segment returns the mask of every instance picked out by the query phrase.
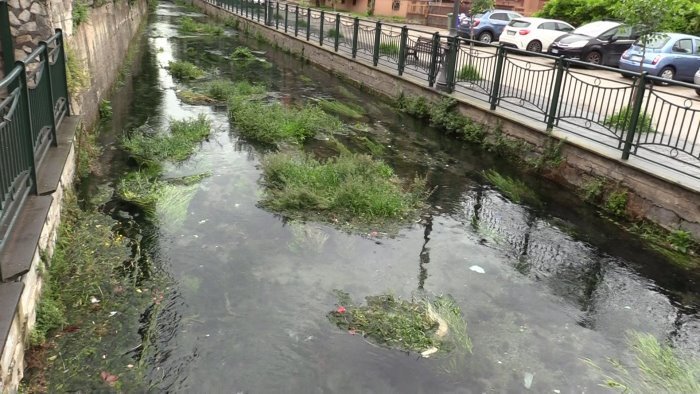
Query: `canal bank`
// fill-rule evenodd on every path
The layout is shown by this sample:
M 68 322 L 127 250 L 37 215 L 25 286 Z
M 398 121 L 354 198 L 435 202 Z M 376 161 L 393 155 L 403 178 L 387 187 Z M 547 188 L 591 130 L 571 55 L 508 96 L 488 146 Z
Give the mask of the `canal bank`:
M 556 128 L 549 134 L 545 132 L 543 125 L 528 118 L 504 111 L 494 111 L 485 103 L 457 94 L 447 95 L 427 86 L 425 82 L 407 73 L 401 76 L 352 57 L 347 52 L 335 51 L 332 44 L 320 45 L 303 34 L 296 36 L 293 30 L 284 31 L 282 25 L 286 19 L 284 7 L 278 8 L 279 17 L 272 26 L 266 26 L 260 16 L 264 10 L 253 7 L 247 11 L 250 18 L 242 17 L 220 6 L 201 0 L 195 0 L 194 4 L 206 13 L 222 20 L 237 20 L 241 30 L 253 36 L 258 36 L 358 85 L 386 97 L 396 99 L 402 94 L 409 97 L 424 97 L 430 101 L 436 102 L 446 97 L 457 99 L 459 112 L 491 129 L 499 128 L 509 139 L 525 142 L 527 148 L 519 154 L 528 157 L 544 155 L 554 139 L 555 145 L 561 142 L 560 154 L 563 159 L 560 165 L 542 173 L 547 177 L 574 191 L 584 190 L 597 181 L 602 180 L 607 183 L 606 198 L 615 193 L 627 193 L 627 202 L 624 210 L 625 216 L 634 220 L 648 220 L 661 226 L 669 231 L 682 230 L 691 233 L 696 239 L 700 239 L 700 207 L 697 203 L 699 188 L 697 182 L 690 178 L 674 175 L 666 171 L 653 171 L 641 161 L 632 159 L 627 161 L 619 160 L 619 151 L 586 143 L 585 139 L 560 132 Z

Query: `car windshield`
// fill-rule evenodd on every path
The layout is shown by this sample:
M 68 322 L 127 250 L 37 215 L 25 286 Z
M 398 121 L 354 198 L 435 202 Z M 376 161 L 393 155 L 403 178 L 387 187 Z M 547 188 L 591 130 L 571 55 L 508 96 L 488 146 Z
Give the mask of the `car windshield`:
M 659 49 L 666 45 L 666 44 L 670 39 L 669 35 L 663 34 L 657 34 L 653 35 L 649 35 L 641 37 L 635 42 L 635 45 L 641 47 L 645 47 L 649 49 Z
M 584 25 L 579 27 L 575 29 L 572 33 L 591 37 L 596 37 L 614 27 L 619 24 L 612 22 L 606 22 L 602 21 L 600 22 L 595 22 Z
M 531 25 L 531 23 L 526 21 L 515 19 L 517 20 L 512 20 L 509 24 L 509 26 L 519 28 L 523 28 L 527 27 Z

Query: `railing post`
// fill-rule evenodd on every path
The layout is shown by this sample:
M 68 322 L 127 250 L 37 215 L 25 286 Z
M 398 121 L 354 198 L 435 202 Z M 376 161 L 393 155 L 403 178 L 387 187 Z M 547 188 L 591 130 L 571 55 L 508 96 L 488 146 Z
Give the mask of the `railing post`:
M 4 61 L 4 74 L 7 75 L 11 72 L 14 67 L 15 62 L 14 53 L 14 47 L 13 40 L 10 28 L 8 3 L 5 1 L 0 1 L 0 44 L 2 47 L 2 54 Z
M 555 65 L 556 71 L 554 84 L 550 101 L 549 106 L 549 110 L 546 119 L 548 132 L 552 130 L 554 126 L 557 116 L 559 101 L 563 78 L 564 70 L 564 57 L 562 56 L 556 60 Z
M 428 78 L 428 83 L 431 88 L 434 85 L 438 69 L 437 66 L 440 48 L 440 36 L 439 32 L 435 32 L 433 35 L 431 53 L 431 59 L 429 67 Z
M 298 30 L 299 26 L 298 25 L 299 11 L 299 7 L 297 4 L 295 7 L 295 15 L 294 32 L 294 36 L 297 37 L 298 35 Z
M 359 22 L 359 18 L 355 16 L 353 23 L 353 28 L 352 49 L 352 59 L 356 58 L 358 47 Z
M 32 136 L 32 132 L 33 128 L 31 116 L 31 111 L 29 99 L 29 93 L 26 74 L 26 64 L 22 61 L 16 61 L 15 66 L 21 67 L 20 80 L 20 95 L 19 99 L 22 100 L 22 104 L 25 111 L 20 115 L 24 118 L 24 122 L 27 127 L 26 133 L 23 134 L 24 139 L 25 154 L 29 158 L 28 161 L 31 162 L 30 171 L 30 175 L 32 182 L 30 193 L 36 194 L 37 190 L 37 180 L 34 156 L 34 142 Z
M 319 43 L 322 47 L 323 45 L 324 29 L 325 13 L 322 9 L 320 12 L 320 22 L 319 39 Z
M 275 21 L 275 29 L 279 29 L 279 4 L 277 1 L 276 5 L 275 16 L 274 15 Z
M 265 4 L 264 17 L 264 24 L 267 26 L 269 26 L 269 8 L 271 3 L 270 2 L 266 0 L 264 4 Z
M 459 38 L 456 36 L 449 36 L 448 39 L 448 51 L 443 61 L 443 66 L 445 67 L 446 85 L 446 89 L 449 94 L 454 90 L 455 84 L 456 63 L 456 59 L 458 51 L 459 43 Z
M 497 61 L 493 84 L 492 87 L 490 101 L 490 109 L 495 110 L 499 99 L 500 89 L 501 76 L 503 67 L 504 59 L 506 55 L 504 47 L 500 44 L 497 50 Z
M 288 3 L 285 3 L 285 19 L 284 32 L 287 33 L 288 31 L 288 14 L 289 16 L 288 9 Z
M 307 7 L 307 19 L 306 36 L 306 40 L 309 41 L 310 41 L 311 22 L 311 9 Z
M 401 28 L 400 43 L 399 50 L 398 57 L 399 55 L 398 62 L 398 74 L 400 77 L 403 73 L 405 68 L 406 54 L 406 48 L 408 36 L 408 29 L 405 25 Z
M 64 43 L 64 35 L 61 28 L 54 30 L 58 33 L 60 33 L 58 39 L 58 43 L 60 46 L 60 54 L 57 60 L 60 64 L 62 79 L 62 86 L 64 87 L 66 103 L 66 116 L 72 115 L 71 114 L 70 95 L 70 91 L 68 90 L 67 77 L 66 55 Z
M 55 102 L 54 97 L 53 84 L 52 79 L 53 79 L 50 61 L 48 44 L 44 41 L 40 41 L 39 46 L 44 49 L 40 55 L 40 61 L 44 61 L 44 72 L 46 73 L 49 99 L 51 106 L 51 124 L 52 146 L 58 146 L 57 137 L 57 132 L 55 112 Z
M 626 137 L 622 155 L 622 160 L 628 160 L 633 142 L 634 137 L 637 127 L 645 91 L 647 71 L 645 71 L 640 76 L 638 80 L 638 86 L 636 86 L 634 101 L 630 117 L 629 128 Z
M 379 57 L 379 50 L 381 38 L 381 29 L 382 25 L 380 21 L 377 21 L 376 24 L 375 33 L 375 37 L 373 51 L 373 65 L 376 66 L 378 65 Z
M 335 33 L 334 48 L 334 52 L 338 52 L 339 47 L 340 33 L 340 14 L 336 13 L 335 27 L 336 35 Z

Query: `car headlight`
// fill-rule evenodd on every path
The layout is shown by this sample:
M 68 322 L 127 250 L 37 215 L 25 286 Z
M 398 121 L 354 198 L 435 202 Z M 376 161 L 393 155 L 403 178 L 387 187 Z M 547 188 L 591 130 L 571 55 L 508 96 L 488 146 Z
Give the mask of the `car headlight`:
M 577 41 L 568 45 L 569 48 L 581 48 L 585 46 L 588 42 L 589 41 Z

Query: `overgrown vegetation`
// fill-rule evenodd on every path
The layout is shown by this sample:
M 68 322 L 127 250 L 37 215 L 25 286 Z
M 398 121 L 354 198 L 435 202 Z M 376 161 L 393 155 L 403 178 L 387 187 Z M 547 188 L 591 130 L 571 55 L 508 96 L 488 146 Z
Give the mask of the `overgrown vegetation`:
M 583 199 L 588 202 L 594 203 L 598 203 L 604 192 L 605 182 L 602 178 L 593 178 L 584 184 L 581 191 Z
M 88 68 L 84 66 L 82 59 L 78 59 L 78 58 L 72 47 L 67 45 L 64 46 L 66 54 L 66 77 L 68 90 L 72 96 L 75 96 L 84 90 L 89 84 L 90 77 Z
M 231 56 L 232 59 L 237 60 L 252 60 L 256 59 L 256 58 L 248 47 L 242 46 L 238 46 L 233 52 Z
M 364 117 L 363 110 L 361 107 L 349 104 L 334 100 L 321 99 L 317 102 L 320 108 L 329 113 L 343 116 L 349 118 L 358 119 Z
M 435 352 L 457 350 L 471 354 L 471 342 L 467 334 L 466 325 L 460 309 L 451 297 L 438 297 L 433 303 L 426 300 L 409 301 L 400 299 L 390 294 L 365 297 L 366 305 L 356 305 L 347 293 L 340 291 L 335 291 L 338 298 L 338 307 L 327 315 L 329 320 L 338 327 L 355 335 L 359 335 L 383 346 L 422 353 L 426 357 Z
M 629 335 L 628 342 L 635 355 L 635 364 L 631 367 L 626 367 L 619 361 L 611 359 L 609 361 L 614 372 L 609 375 L 605 374 L 602 386 L 625 393 L 700 393 L 700 361 L 687 355 L 682 355 L 668 345 L 660 344 L 654 335 L 634 332 Z M 588 359 L 583 361 L 602 372 L 601 368 Z
M 72 8 L 72 14 L 73 26 L 77 27 L 84 23 L 88 20 L 89 14 L 89 7 L 87 3 L 82 0 L 73 1 Z
M 626 190 L 613 190 L 607 197 L 603 207 L 605 211 L 612 215 L 616 217 L 621 218 L 625 217 L 628 199 L 628 194 Z
M 50 263 L 39 272 L 44 281 L 43 292 L 38 304 L 36 324 L 30 336 L 32 347 L 27 356 L 28 379 L 24 383 L 28 392 L 54 392 L 86 390 L 92 392 L 112 390 L 137 392 L 147 389 L 143 377 L 145 367 L 140 360 L 144 358 L 150 344 L 139 336 L 142 315 L 148 309 L 157 314 L 157 299 L 165 287 L 163 279 L 152 266 L 143 263 L 146 256 L 132 252 L 141 250 L 137 242 L 114 229 L 125 227 L 107 215 L 91 210 L 81 210 L 74 195 L 68 191 L 65 198 L 55 251 Z M 142 357 L 136 357 L 130 352 L 113 351 L 126 343 L 138 343 L 142 341 Z
M 211 23 L 201 23 L 196 21 L 190 17 L 184 16 L 179 19 L 179 28 L 180 32 L 185 33 L 190 33 L 203 34 L 215 36 L 220 36 L 224 34 L 224 30 L 221 26 Z
M 410 218 L 423 203 L 427 196 L 424 179 L 417 178 L 407 185 L 402 185 L 390 167 L 382 162 L 365 155 L 342 154 L 322 162 L 308 155 L 298 154 L 277 153 L 266 156 L 262 162 L 265 189 L 265 194 L 261 204 L 266 208 L 295 217 L 319 216 L 323 220 L 335 223 L 348 223 L 352 225 L 373 224 L 381 224 L 387 220 L 397 221 Z
M 99 108 L 99 118 L 102 120 L 108 120 L 112 118 L 113 113 L 111 103 L 109 100 L 103 99 L 100 101 Z
M 170 73 L 175 79 L 182 80 L 194 80 L 200 78 L 204 75 L 204 71 L 192 63 L 187 61 L 170 61 L 169 64 L 169 69 Z
M 342 130 L 342 123 L 336 118 L 326 113 L 316 105 L 307 105 L 300 107 L 287 107 L 277 102 L 271 103 L 261 100 L 253 95 L 241 92 L 229 98 L 229 116 L 243 137 L 269 144 L 273 144 L 281 142 L 302 142 L 306 139 L 321 133 L 334 133 Z
M 561 154 L 561 148 L 564 142 L 563 140 L 557 140 L 551 136 L 550 133 L 543 147 L 542 151 L 537 154 L 534 159 L 530 159 L 525 162 L 534 170 L 539 171 L 546 169 L 550 169 L 558 167 L 563 162 L 563 158 Z
M 152 129 L 147 124 L 133 131 L 122 139 L 121 145 L 138 163 L 157 167 L 162 161 L 171 161 L 176 162 L 185 160 L 194 153 L 196 146 L 204 139 L 208 138 L 211 132 L 211 121 L 204 115 L 200 114 L 197 118 L 193 118 L 181 120 L 172 120 L 170 124 L 170 133 L 166 134 Z
M 481 80 L 482 78 L 478 70 L 475 66 L 467 64 L 462 67 L 459 71 L 457 75 L 457 79 L 461 81 L 474 81 Z
M 617 130 L 628 130 L 630 126 L 632 111 L 629 107 L 623 107 L 616 113 L 605 118 L 604 124 Z M 656 131 L 652 124 L 652 119 L 648 115 L 640 113 L 635 130 L 638 132 L 649 133 L 655 133 Z
M 483 173 L 484 177 L 493 185 L 510 199 L 514 202 L 519 203 L 524 200 L 535 201 L 537 198 L 535 192 L 531 189 L 522 181 L 505 176 L 502 175 L 495 170 L 491 169 Z

